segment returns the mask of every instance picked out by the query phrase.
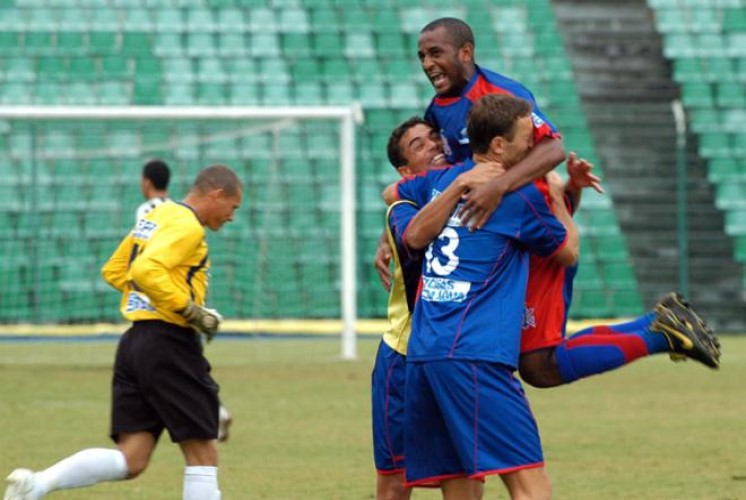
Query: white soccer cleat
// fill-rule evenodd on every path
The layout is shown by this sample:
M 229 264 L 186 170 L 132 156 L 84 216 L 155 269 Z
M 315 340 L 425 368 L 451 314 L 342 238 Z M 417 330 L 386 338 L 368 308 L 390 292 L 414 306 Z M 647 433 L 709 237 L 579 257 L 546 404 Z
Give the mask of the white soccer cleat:
M 229 428 L 232 423 L 232 416 L 228 410 L 223 406 L 221 405 L 219 409 L 219 421 L 218 438 L 218 442 L 224 442 L 228 440 L 229 436 Z
M 15 469 L 6 479 L 7 487 L 4 496 L 4 500 L 37 500 L 33 494 L 35 485 L 34 478 L 34 472 L 28 469 Z

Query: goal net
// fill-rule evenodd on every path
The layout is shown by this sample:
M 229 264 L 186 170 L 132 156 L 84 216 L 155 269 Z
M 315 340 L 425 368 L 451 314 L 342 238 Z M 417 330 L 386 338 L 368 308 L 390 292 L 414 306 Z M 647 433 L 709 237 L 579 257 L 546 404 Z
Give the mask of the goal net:
M 199 168 L 220 162 L 233 168 L 244 183 L 244 202 L 235 219 L 218 233 L 207 232 L 212 265 L 208 303 L 230 319 L 324 318 L 341 320 L 344 357 L 355 356 L 354 329 L 357 311 L 355 128 L 362 116 L 358 107 L 207 108 L 197 107 L 28 107 L 0 107 L 0 256 L 0 324 L 31 323 L 71 324 L 121 321 L 118 310 L 119 295 L 101 281 L 99 269 L 134 223 L 135 210 L 144 200 L 140 188 L 141 167 L 147 159 L 159 157 L 171 166 L 170 197 L 180 199 L 188 190 Z

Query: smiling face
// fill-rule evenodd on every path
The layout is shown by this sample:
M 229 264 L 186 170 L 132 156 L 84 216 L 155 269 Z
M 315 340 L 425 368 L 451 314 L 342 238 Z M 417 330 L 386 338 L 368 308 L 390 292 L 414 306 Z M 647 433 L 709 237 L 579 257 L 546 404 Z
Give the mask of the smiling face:
M 399 141 L 399 146 L 401 155 L 406 161 L 406 165 L 402 166 L 397 169 L 402 175 L 415 175 L 427 171 L 430 167 L 445 166 L 447 163 L 444 153 L 442 140 L 435 130 L 430 126 L 422 122 L 411 127 L 404 133 Z
M 474 72 L 473 47 L 472 43 L 466 43 L 459 47 L 454 43 L 445 26 L 439 26 L 433 29 L 424 31 L 420 34 L 418 42 L 418 56 L 423 70 L 430 81 L 437 95 L 445 97 L 450 96 L 457 96 L 466 85 Z

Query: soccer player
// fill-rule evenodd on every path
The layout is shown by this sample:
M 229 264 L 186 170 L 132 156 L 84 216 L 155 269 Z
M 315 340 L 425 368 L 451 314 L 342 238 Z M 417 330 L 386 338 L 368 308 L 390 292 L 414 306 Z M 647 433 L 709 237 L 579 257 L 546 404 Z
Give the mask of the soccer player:
M 535 144 L 530 153 L 506 173 L 483 185 L 473 186 L 464 194 L 465 201 L 463 209 L 467 215 L 463 222 L 477 228 L 481 226 L 500 202 L 504 194 L 539 178 L 565 160 L 565 153 L 560 137 L 539 108 L 532 93 L 523 84 L 475 64 L 475 40 L 471 28 L 463 21 L 453 18 L 440 18 L 429 23 L 421 30 L 418 42 L 418 56 L 423 71 L 431 83 L 436 93 L 425 113 L 425 119 L 431 123 L 441 135 L 448 163 L 454 164 L 471 157 L 471 148 L 466 126 L 467 116 L 474 102 L 486 94 L 509 94 L 525 99 L 532 104 L 532 115 L 535 132 Z M 385 288 L 389 288 L 391 251 L 384 234 L 379 243 L 374 260 L 374 265 Z
M 170 179 L 170 170 L 166 162 L 160 159 L 151 159 L 144 164 L 142 171 L 140 186 L 143 195 L 146 201 L 137 208 L 136 212 L 135 223 L 143 218 L 156 207 L 169 199 L 168 191 L 168 187 Z
M 164 428 L 181 449 L 185 462 L 183 496 L 184 500 L 219 500 L 221 496 L 217 479 L 218 387 L 210 375 L 210 365 L 204 356 L 200 333 L 210 339 L 217 333 L 221 319 L 217 312 L 204 306 L 209 265 L 205 226 L 215 232 L 232 219 L 242 200 L 242 186 L 236 174 L 226 166 L 214 165 L 199 172 L 189 192 L 182 202 L 167 201 L 138 222 L 134 228 L 123 240 L 102 269 L 103 280 L 122 293 L 121 312 L 133 324 L 121 338 L 115 359 L 112 386 L 111 436 L 118 447 L 114 449 L 92 448 L 83 450 L 39 472 L 17 468 L 8 477 L 4 500 L 39 500 L 52 491 L 88 486 L 103 482 L 135 478 L 145 470 Z
M 374 458 L 377 471 L 376 500 L 407 500 L 411 494 L 411 489 L 404 486 L 404 452 L 403 448 L 404 388 L 406 351 L 417 287 L 421 274 L 422 252 L 414 251 L 403 245 L 404 232 L 410 220 L 419 212 L 419 208 L 410 202 L 393 203 L 388 212 L 386 233 L 393 253 L 394 270 L 392 287 L 389 296 L 388 315 L 389 325 L 380 342 L 372 375 L 372 409 Z M 429 123 L 418 117 L 413 117 L 403 123 L 393 131 L 389 139 L 387 150 L 390 162 L 403 177 L 420 174 L 432 167 L 447 166 L 440 139 Z M 475 169 L 462 175 L 463 179 L 475 178 L 480 173 Z M 421 210 L 426 214 L 432 205 Z
M 168 186 L 170 179 L 170 170 L 166 162 L 160 159 L 151 159 L 144 164 L 142 171 L 140 187 L 143 195 L 146 201 L 139 206 L 136 211 L 135 218 L 136 223 L 143 218 L 159 205 L 169 200 Z M 232 423 L 232 416 L 228 409 L 221 404 L 219 410 L 219 422 L 218 441 L 223 442 L 227 441 L 230 435 L 229 430 Z
M 519 382 L 512 375 L 518 364 L 523 305 L 528 277 L 528 251 L 556 259 L 562 265 L 573 265 L 577 260 L 579 244 L 577 230 L 555 186 L 550 203 L 535 183 L 508 194 L 481 230 L 471 232 L 452 217 L 425 253 L 419 299 L 414 311 L 407 355 L 404 435 L 407 486 L 440 486 L 445 499 L 481 499 L 482 482 L 487 475 L 500 474 L 512 497 L 549 498 L 551 490 L 544 468 L 538 430 Z M 508 171 L 529 153 L 534 134 L 530 103 L 506 95 L 491 95 L 475 103 L 467 125 L 475 157 L 448 169 L 435 169 L 399 184 L 399 193 L 421 206 L 437 198 L 459 199 L 465 187 L 451 188 L 453 182 L 477 163 L 493 161 Z M 415 249 L 424 248 L 425 240 L 412 241 L 408 229 L 404 232 L 404 244 Z
M 480 97 L 490 94 L 505 94 L 517 96 L 531 103 L 533 124 L 537 132 L 535 144 L 530 153 L 504 175 L 483 186 L 472 189 L 466 195 L 464 208 L 469 214 L 467 218 L 476 229 L 489 218 L 489 213 L 497 206 L 503 194 L 539 178 L 565 160 L 565 152 L 561 140 L 538 106 L 532 93 L 524 85 L 505 76 L 477 65 L 475 61 L 475 40 L 471 28 L 464 22 L 458 19 L 445 17 L 430 22 L 420 31 L 417 54 L 423 71 L 431 83 L 436 93 L 425 113 L 425 119 L 432 123 L 442 136 L 448 161 L 453 165 L 470 157 L 472 152 L 466 124 L 470 109 Z M 541 129 L 549 127 L 551 134 L 546 131 L 539 137 Z

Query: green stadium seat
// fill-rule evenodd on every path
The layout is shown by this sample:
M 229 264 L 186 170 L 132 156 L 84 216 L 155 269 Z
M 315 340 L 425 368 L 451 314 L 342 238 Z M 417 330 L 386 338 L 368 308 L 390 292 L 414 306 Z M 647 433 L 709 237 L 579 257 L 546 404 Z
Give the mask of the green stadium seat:
M 280 11 L 279 30 L 284 33 L 308 34 L 311 30 L 308 17 L 305 9 L 299 8 L 287 8 Z
M 405 46 L 405 38 L 399 33 L 382 33 L 376 35 L 376 51 L 379 57 L 384 57 L 403 58 L 409 56 L 408 52 Z
M 399 16 L 397 9 L 377 6 L 377 7 L 371 10 L 372 18 L 371 25 L 372 29 L 378 34 L 389 34 L 396 35 L 401 34 Z
M 376 108 L 377 107 L 387 107 L 389 103 L 385 93 L 385 89 L 379 83 L 373 82 L 371 83 L 363 82 L 358 83 L 358 98 L 363 106 Z
M 400 9 L 400 24 L 403 33 L 412 34 L 418 34 L 423 27 L 433 20 L 433 15 L 429 10 L 419 7 L 414 7 L 410 8 L 404 8 Z
M 164 86 L 163 92 L 164 104 L 169 105 L 189 105 L 193 104 L 195 100 L 194 95 L 194 90 L 191 84 L 185 83 L 171 83 Z
M 201 58 L 197 60 L 197 70 L 196 74 L 197 80 L 204 82 L 222 83 L 227 82 L 229 78 L 225 71 L 224 65 L 222 59 L 212 58 Z
M 68 61 L 66 59 L 57 57 L 42 57 L 37 60 L 37 74 L 40 80 L 53 82 L 66 81 L 69 77 Z
M 173 57 L 162 59 L 164 81 L 173 82 L 192 82 L 194 79 L 194 75 L 191 58 L 186 57 Z
M 664 47 L 663 52 L 664 56 L 670 59 L 676 59 L 680 57 L 694 57 L 698 55 L 695 42 L 692 36 L 688 34 L 683 34 L 670 34 L 664 37 Z
M 6 81 L 13 82 L 25 82 L 34 80 L 36 73 L 34 69 L 33 59 L 25 57 L 11 57 L 4 60 L 4 74 Z
M 262 99 L 262 103 L 269 106 L 289 105 L 293 103 L 292 94 L 290 87 L 287 83 L 269 82 L 263 86 Z
M 726 134 L 715 132 L 713 133 L 702 133 L 699 137 L 699 151 L 702 156 L 709 159 L 723 158 L 727 158 L 731 156 L 730 142 Z
M 707 72 L 703 70 L 701 59 L 696 57 L 679 57 L 673 61 L 673 75 L 675 80 L 682 84 L 689 82 L 703 82 L 709 80 Z
M 254 60 L 250 58 L 229 58 L 224 60 L 225 62 L 226 72 L 231 82 L 235 84 L 244 83 L 255 83 L 258 79 L 258 72 Z
M 31 8 L 26 11 L 27 16 L 25 29 L 27 33 L 35 31 L 39 31 L 52 33 L 59 29 L 59 22 L 53 10 L 48 8 Z
M 161 64 L 158 58 L 151 57 L 140 57 L 135 60 L 135 78 L 139 81 L 159 81 L 161 78 Z
M 716 186 L 716 199 L 715 203 L 717 207 L 725 210 L 746 208 L 746 183 L 734 182 L 726 182 L 720 183 Z
M 122 54 L 128 56 L 141 57 L 152 54 L 152 46 L 151 35 L 147 32 L 141 31 L 122 32 Z
M 299 58 L 312 58 L 311 39 L 308 35 L 300 33 L 288 33 L 283 35 L 282 36 L 282 51 L 284 56 L 292 59 Z
M 184 55 L 184 51 L 180 34 L 176 33 L 159 33 L 154 36 L 153 45 L 153 53 L 160 57 L 180 57 Z
M 371 20 L 368 14 L 367 10 L 358 8 L 343 8 L 341 11 L 340 28 L 349 34 L 354 33 L 363 34 L 361 33 L 369 34 L 372 28 L 371 25 Z
M 245 57 L 249 55 L 250 51 L 246 41 L 245 36 L 241 33 L 218 33 L 217 38 L 217 52 L 222 57 Z
M 186 27 L 183 15 L 181 10 L 176 8 L 168 8 L 162 7 L 154 10 L 155 30 L 160 33 L 180 33 L 186 30 Z
M 197 89 L 197 103 L 201 105 L 223 105 L 228 103 L 229 99 L 229 95 L 226 87 L 223 83 L 213 82 L 203 82 L 198 84 Z
M 627 262 L 605 262 L 603 265 L 603 274 L 606 285 L 611 288 L 632 288 L 636 287 L 636 279 L 631 265 Z
M 318 33 L 313 36 L 313 44 L 314 52 L 317 57 L 328 58 L 339 58 L 343 57 L 343 49 L 344 45 L 339 34 L 326 32 Z
M 339 32 L 340 19 L 336 9 L 322 6 L 315 6 L 309 9 L 310 15 L 310 25 L 313 32 L 320 33 Z
M 725 229 L 728 234 L 742 236 L 746 235 L 746 202 L 744 202 L 739 209 L 728 210 L 726 213 L 726 218 Z M 743 192 L 746 192 L 746 189 L 742 189 Z
M 391 107 L 408 108 L 413 105 L 422 104 L 416 83 L 411 82 L 399 82 L 390 84 L 390 98 L 389 102 Z
M 102 32 L 116 32 L 121 29 L 121 25 L 118 10 L 108 7 L 101 7 L 101 3 L 95 0 L 95 8 L 88 10 L 89 13 L 91 32 L 101 31 Z
M 244 12 L 242 9 L 230 7 L 232 8 L 222 8 L 217 11 L 217 24 L 220 28 L 219 32 L 226 33 L 243 33 L 248 30 L 248 26 L 245 21 L 244 16 Z
M 161 95 L 161 83 L 157 80 L 142 80 L 136 79 L 132 91 L 132 104 L 163 104 L 163 98 Z
M 86 40 L 83 32 L 59 32 L 57 34 L 56 53 L 57 57 L 64 56 L 78 56 L 86 54 Z
M 386 72 L 381 64 L 379 59 L 374 57 L 360 57 L 352 59 L 352 68 L 351 75 L 354 80 L 359 83 L 363 83 L 382 82 L 386 77 Z M 400 81 L 402 77 L 402 74 L 398 74 L 396 81 Z M 334 79 L 342 78 L 342 75 L 340 75 Z M 347 78 L 350 77 L 349 69 Z
M 250 44 L 252 56 L 256 58 L 278 57 L 281 53 L 279 41 L 277 35 L 273 33 L 259 33 L 252 35 Z
M 130 59 L 121 57 L 105 57 L 101 59 L 101 72 L 103 77 L 107 79 L 113 79 L 122 80 L 131 78 L 133 75 L 133 66 Z
M 155 29 L 156 25 L 153 18 L 153 14 L 151 9 L 141 8 L 131 8 L 121 10 L 122 16 L 122 28 L 124 32 L 134 31 L 141 32 L 149 32 Z
M 348 58 L 367 57 L 372 57 L 377 54 L 373 45 L 373 41 L 371 33 L 367 32 L 357 32 L 351 31 L 345 35 L 345 48 L 344 53 Z
M 324 94 L 323 87 L 320 82 L 310 81 L 301 81 L 294 84 L 295 92 L 295 102 L 299 105 L 319 105 L 326 104 L 326 100 Z
M 205 32 L 211 32 L 218 31 L 219 25 L 213 15 L 213 11 L 204 7 L 191 7 L 187 9 L 186 24 L 186 28 L 190 33 Z
M 682 87 L 682 99 L 685 105 L 691 107 L 702 107 L 707 108 L 713 105 L 712 91 L 709 83 L 702 83 L 693 82 L 689 83 L 685 83 Z
M 117 33 L 113 32 L 100 32 L 90 32 L 88 36 L 89 38 L 89 44 L 88 46 L 90 51 L 89 56 L 94 55 L 103 56 L 111 54 L 117 54 L 119 51 L 119 42 Z
M 277 32 L 279 28 L 275 14 L 273 10 L 265 7 L 258 7 L 251 9 L 248 13 L 250 18 L 249 25 L 250 32 L 253 34 L 262 33 L 271 33 L 273 34 Z
M 330 82 L 326 83 L 326 92 L 328 105 L 347 105 L 355 101 L 355 91 L 353 85 L 350 81 L 338 81 L 336 82 Z
M 724 32 L 746 32 L 746 10 L 742 6 L 739 8 L 731 8 L 723 9 L 722 25 Z
M 624 237 L 620 234 L 609 233 L 594 238 L 598 258 L 603 261 L 625 260 L 628 258 L 628 254 Z
M 746 87 L 743 83 L 728 82 L 723 83 L 718 83 L 716 91 L 716 101 L 718 106 L 725 107 L 739 107 L 741 108 L 746 107 Z
M 69 74 L 72 79 L 81 81 L 93 81 L 99 78 L 100 72 L 96 59 L 88 57 L 77 57 L 69 59 Z
M 574 312 L 578 317 L 593 318 L 602 318 L 611 316 L 612 312 L 608 302 L 607 297 L 601 290 L 580 290 L 575 295 L 573 303 L 573 308 Z
M 24 33 L 23 53 L 29 56 L 36 56 L 53 55 L 55 51 L 52 34 L 48 32 L 34 32 L 28 31 Z
M 721 57 L 710 58 L 705 61 L 706 75 L 709 81 L 714 82 L 727 82 L 735 80 L 735 72 L 731 60 Z
M 726 182 L 732 179 L 741 179 L 746 180 L 746 165 L 742 165 L 734 158 L 727 157 L 729 158 L 722 158 L 714 159 L 709 162 L 708 175 L 708 180 L 714 183 L 722 182 Z
M 636 289 L 621 290 L 614 290 L 613 295 L 613 303 L 614 305 L 613 314 L 617 316 L 639 316 L 645 309 L 642 299 L 639 293 Z
M 278 58 L 265 58 L 257 60 L 257 70 L 260 78 L 269 83 L 288 83 L 290 80 L 290 74 L 285 60 Z
M 186 37 L 186 55 L 193 57 L 203 57 L 205 58 L 214 56 L 216 52 L 215 42 L 212 34 L 196 32 L 197 33 L 189 33 Z

